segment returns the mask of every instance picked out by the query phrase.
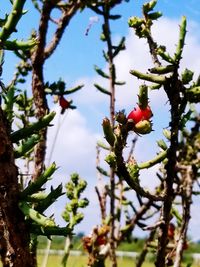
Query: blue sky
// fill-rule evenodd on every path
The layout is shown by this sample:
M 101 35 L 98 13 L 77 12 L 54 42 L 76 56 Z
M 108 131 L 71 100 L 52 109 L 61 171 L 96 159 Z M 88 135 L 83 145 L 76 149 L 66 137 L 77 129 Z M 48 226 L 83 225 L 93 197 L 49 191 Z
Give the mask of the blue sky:
M 75 171 L 88 181 L 89 185 L 87 191 L 91 203 L 86 212 L 86 219 L 78 229 L 88 232 L 94 224 L 98 224 L 98 207 L 94 190 L 97 181 L 96 176 L 95 164 L 96 156 L 95 147 L 97 139 L 103 140 L 101 125 L 102 119 L 109 115 L 108 110 L 109 100 L 94 88 L 93 83 L 97 81 L 101 84 L 106 85 L 96 74 L 93 68 L 95 64 L 106 70 L 107 67 L 102 56 L 104 45 L 99 39 L 101 28 L 102 18 L 92 26 L 88 36 L 84 34 L 90 22 L 90 17 L 97 15 L 90 11 L 85 11 L 73 18 L 55 54 L 49 59 L 44 68 L 45 80 L 51 82 L 60 78 L 64 79 L 69 87 L 84 83 L 85 87 L 79 92 L 70 96 L 78 108 L 74 111 L 69 111 L 64 117 L 60 118 L 61 122 L 60 130 L 51 161 L 55 160 L 60 167 L 57 174 L 55 183 L 66 182 L 70 173 Z M 117 74 L 120 80 L 124 80 L 128 83 L 123 87 L 117 88 L 116 109 L 125 109 L 127 113 L 133 108 L 137 101 L 137 92 L 140 82 L 128 74 L 131 68 L 146 71 L 151 65 L 147 47 L 144 41 L 136 39 L 132 30 L 128 28 L 127 20 L 130 16 L 141 15 L 141 5 L 146 1 L 132 0 L 117 7 L 113 12 L 122 15 L 121 19 L 112 25 L 113 40 L 117 40 L 125 35 L 127 51 L 121 53 L 116 60 Z M 177 1 L 159 0 L 156 10 L 163 12 L 163 18 L 152 28 L 156 38 L 162 44 L 167 43 L 170 52 L 174 51 L 178 36 L 179 25 L 182 14 L 188 18 L 188 32 L 183 60 L 183 68 L 187 66 L 195 71 L 200 72 L 200 60 L 198 56 L 200 49 L 200 13 L 199 0 L 175 0 Z M 139 138 L 135 153 L 139 162 L 149 159 L 158 151 L 156 140 L 161 138 L 163 128 L 168 127 L 168 112 L 169 108 L 166 102 L 166 98 L 162 91 L 150 93 L 150 99 L 154 115 L 153 119 L 155 131 L 148 136 Z M 22 19 L 18 26 L 18 32 L 12 36 L 27 39 L 31 30 L 38 23 L 38 16 L 33 9 L 31 1 L 27 1 L 26 7 L 29 11 Z M 2 77 L 5 82 L 10 81 L 17 61 L 9 51 L 6 55 L 4 72 Z M 155 176 L 155 169 L 143 174 L 143 185 L 151 188 L 157 182 L 148 177 Z M 47 162 L 51 146 L 54 141 L 55 132 L 59 120 L 58 116 L 55 120 L 55 126 L 50 129 L 48 138 L 50 147 L 47 156 Z M 196 218 L 192 223 L 190 234 L 193 235 L 198 228 L 200 218 Z M 0 17 L 4 15 L 4 10 L 9 10 L 9 1 L 3 0 L 4 4 L 0 9 Z M 59 211 L 63 210 L 64 199 L 52 208 Z M 59 112 L 58 105 L 53 106 L 51 101 L 51 108 Z M 26 84 L 27 90 L 31 90 L 30 84 Z M 197 212 L 197 205 L 193 209 Z

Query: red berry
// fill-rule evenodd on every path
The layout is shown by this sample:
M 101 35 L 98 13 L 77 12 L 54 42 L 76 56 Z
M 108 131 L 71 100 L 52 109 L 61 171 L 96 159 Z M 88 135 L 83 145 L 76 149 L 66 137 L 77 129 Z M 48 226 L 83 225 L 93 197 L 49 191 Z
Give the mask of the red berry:
M 69 101 L 68 101 L 62 96 L 60 96 L 59 101 L 59 103 L 62 109 L 61 112 L 61 114 L 63 114 L 65 110 L 69 108 L 70 104 Z
M 131 111 L 127 117 L 127 119 L 134 122 L 135 124 L 141 121 L 145 120 L 149 120 L 153 115 L 151 110 L 149 106 L 148 106 L 144 109 L 142 109 L 138 106 Z
M 175 231 L 175 227 L 173 223 L 170 223 L 168 227 L 168 237 L 171 239 L 175 238 L 174 237 Z

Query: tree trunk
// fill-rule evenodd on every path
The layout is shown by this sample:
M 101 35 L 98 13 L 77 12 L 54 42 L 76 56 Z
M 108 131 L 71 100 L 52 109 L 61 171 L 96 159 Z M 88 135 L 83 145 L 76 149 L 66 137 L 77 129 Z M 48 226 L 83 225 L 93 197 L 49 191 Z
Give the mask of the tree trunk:
M 0 249 L 1 259 L 4 267 L 10 267 L 8 266 L 17 267 L 32 267 L 31 255 L 29 251 L 29 233 L 26 227 L 23 214 L 21 212 L 18 207 L 19 197 L 18 176 L 18 172 L 14 162 L 13 147 L 9 137 L 9 127 L 0 106 L 0 172 Z

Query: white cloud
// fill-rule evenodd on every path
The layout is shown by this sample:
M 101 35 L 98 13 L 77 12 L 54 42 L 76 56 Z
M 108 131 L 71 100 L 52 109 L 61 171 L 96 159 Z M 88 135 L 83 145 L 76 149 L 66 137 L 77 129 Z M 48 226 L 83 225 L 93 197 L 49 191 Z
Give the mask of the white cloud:
M 95 162 L 95 157 L 94 159 L 96 142 L 98 134 L 91 131 L 90 127 L 86 119 L 78 110 L 68 111 L 64 115 L 60 115 L 60 109 L 57 108 L 57 113 L 56 117 L 52 123 L 55 124 L 54 127 L 49 128 L 48 137 L 48 142 L 47 161 L 52 161 L 56 160 L 57 165 L 60 166 L 69 173 L 76 171 L 77 172 L 81 171 L 83 174 L 87 174 L 91 175 L 91 168 L 88 168 L 88 166 L 94 166 Z M 49 159 L 52 148 L 53 146 L 53 152 L 50 160 Z M 55 137 L 57 131 L 57 139 Z

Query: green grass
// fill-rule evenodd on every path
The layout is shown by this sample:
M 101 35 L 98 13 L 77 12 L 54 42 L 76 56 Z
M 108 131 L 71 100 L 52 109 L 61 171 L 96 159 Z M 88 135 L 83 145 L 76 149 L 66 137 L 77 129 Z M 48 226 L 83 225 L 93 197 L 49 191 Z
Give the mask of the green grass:
M 70 256 L 68 262 L 67 266 L 70 267 L 86 267 L 87 265 L 87 257 L 85 256 Z M 61 264 L 62 257 L 57 255 L 50 255 L 48 260 L 47 267 L 59 267 L 63 266 Z M 123 258 L 119 257 L 118 260 L 118 266 L 128 267 L 132 266 L 133 267 L 135 266 L 134 261 L 134 259 L 128 258 Z M 39 255 L 38 260 L 38 267 L 40 267 L 42 262 L 43 256 L 41 255 Z M 145 263 L 144 263 L 143 267 L 152 267 L 156 266 L 152 263 L 147 263 L 149 262 Z M 111 265 L 109 261 L 107 261 L 106 267 L 111 267 Z M 192 265 L 192 267 L 197 267 L 199 266 Z M 184 267 L 187 265 L 183 264 L 182 267 Z
M 70 267 L 86 267 L 87 265 L 87 257 L 85 256 L 70 256 L 68 262 L 67 266 Z M 62 257 L 60 256 L 54 255 L 50 255 L 48 261 L 47 267 L 61 267 L 61 263 Z M 127 258 L 118 258 L 118 266 L 128 267 L 132 266 L 134 267 L 133 262 L 134 262 L 133 259 Z M 40 255 L 38 259 L 38 267 L 40 267 L 43 259 L 41 255 Z M 143 267 L 153 267 L 154 265 L 150 263 L 145 263 Z M 110 267 L 111 265 L 109 261 L 107 261 L 106 267 Z
M 83 255 L 79 256 L 70 256 L 68 260 L 67 267 L 87 267 L 87 257 Z M 62 262 L 62 256 L 58 255 L 50 255 L 48 259 L 47 266 L 48 267 L 62 267 L 61 260 Z M 119 267 L 131 267 L 129 266 L 135 267 L 134 261 L 135 260 L 130 258 L 124 257 L 125 258 L 120 257 L 119 256 L 117 261 Z M 156 266 L 152 263 L 147 262 L 143 264 L 142 267 L 154 267 Z M 43 255 L 39 255 L 38 258 L 38 267 L 40 267 L 42 263 L 43 259 Z M 106 267 L 111 267 L 111 264 L 109 260 L 106 263 Z M 199 267 L 200 265 L 192 265 L 192 267 Z M 182 267 L 186 267 L 185 263 L 184 265 L 183 263 Z M 1 261 L 0 263 L 0 267 L 2 266 Z

